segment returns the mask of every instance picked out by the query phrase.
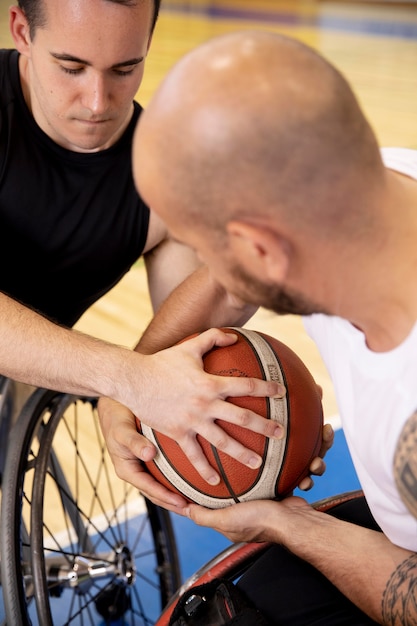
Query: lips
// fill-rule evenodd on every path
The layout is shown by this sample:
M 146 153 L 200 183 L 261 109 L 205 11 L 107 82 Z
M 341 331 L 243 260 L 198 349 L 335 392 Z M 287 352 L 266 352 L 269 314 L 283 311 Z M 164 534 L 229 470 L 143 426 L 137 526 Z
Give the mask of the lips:
M 79 121 L 81 123 L 91 125 L 98 125 L 106 123 L 112 120 L 106 119 L 99 120 L 93 119 L 95 120 L 89 120 L 79 119 L 76 121 Z

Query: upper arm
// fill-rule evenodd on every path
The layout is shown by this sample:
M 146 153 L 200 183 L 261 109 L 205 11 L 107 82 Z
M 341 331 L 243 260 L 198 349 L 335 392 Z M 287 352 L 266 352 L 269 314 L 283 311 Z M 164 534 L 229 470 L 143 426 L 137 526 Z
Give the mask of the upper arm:
M 401 497 L 404 503 L 413 516 L 417 519 L 417 411 L 415 411 L 407 421 L 400 435 L 396 448 L 394 459 L 394 475 L 397 487 Z
M 196 254 L 187 246 L 171 238 L 164 223 L 156 214 L 151 211 L 147 241 L 145 246 L 144 255 L 149 291 L 154 311 L 156 311 L 168 295 L 188 276 L 201 264 L 198 260 Z

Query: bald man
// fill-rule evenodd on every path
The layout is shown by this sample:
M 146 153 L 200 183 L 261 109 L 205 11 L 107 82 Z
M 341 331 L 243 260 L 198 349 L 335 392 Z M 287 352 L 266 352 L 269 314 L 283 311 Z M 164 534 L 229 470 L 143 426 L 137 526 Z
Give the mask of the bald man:
M 134 173 L 139 192 L 166 224 L 174 238 L 194 248 L 223 287 L 250 303 L 267 307 L 278 313 L 299 313 L 320 350 L 333 381 L 349 447 L 365 496 L 337 518 L 314 510 L 302 499 L 291 497 L 280 503 L 271 501 L 238 504 L 217 512 L 190 505 L 188 515 L 199 524 L 214 527 L 233 541 L 271 541 L 277 544 L 240 583 L 273 625 L 402 624 L 417 624 L 417 312 L 417 152 L 405 149 L 380 149 L 349 85 L 340 73 L 315 51 L 296 41 L 273 33 L 247 31 L 216 38 L 185 56 L 166 77 L 139 123 L 134 146 Z

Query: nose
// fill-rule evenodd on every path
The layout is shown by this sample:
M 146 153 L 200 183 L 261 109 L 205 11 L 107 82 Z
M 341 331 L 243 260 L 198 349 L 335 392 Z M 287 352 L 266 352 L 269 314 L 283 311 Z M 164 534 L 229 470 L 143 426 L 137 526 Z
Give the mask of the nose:
M 93 76 L 90 75 L 86 83 L 82 98 L 83 98 L 83 106 L 96 116 L 104 113 L 107 110 L 110 97 L 109 89 L 105 77 L 99 73 Z

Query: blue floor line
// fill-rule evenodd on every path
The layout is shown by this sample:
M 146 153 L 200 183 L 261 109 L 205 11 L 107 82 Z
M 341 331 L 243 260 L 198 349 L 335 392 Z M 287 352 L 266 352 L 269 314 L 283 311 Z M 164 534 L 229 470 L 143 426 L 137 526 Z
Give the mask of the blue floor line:
M 188 519 L 178 515 L 172 515 L 179 553 L 183 578 L 185 580 L 209 560 L 231 543 L 217 532 L 211 529 L 199 527 Z M 333 495 L 360 488 L 359 482 L 350 457 L 343 431 L 336 430 L 334 444 L 326 456 L 327 469 L 324 475 L 316 478 L 314 487 L 308 492 L 303 492 L 297 489 L 293 494 L 303 497 L 311 503 Z
M 263 22 L 267 24 L 281 24 L 287 27 L 300 26 L 353 33 L 366 34 L 378 37 L 398 37 L 406 39 L 417 39 L 417 16 L 415 22 L 407 22 L 400 19 L 391 21 L 386 19 L 333 15 L 329 14 L 306 15 L 300 14 L 299 8 L 293 11 L 287 11 L 260 9 L 245 9 L 237 7 L 217 6 L 208 4 L 207 6 L 191 5 L 188 2 L 172 2 L 164 7 L 162 11 L 200 15 L 208 19 L 235 20 L 254 22 Z
M 183 581 L 230 544 L 227 539 L 212 529 L 204 528 L 198 526 L 188 519 L 173 513 L 172 517 L 180 561 Z M 302 492 L 296 489 L 296 494 L 305 497 L 307 501 L 312 502 L 332 495 L 359 488 L 359 483 L 351 461 L 342 429 L 335 432 L 335 441 L 333 447 L 326 455 L 327 471 L 322 477 L 316 478 L 315 485 L 310 492 Z M 0 601 L 0 623 L 4 618 L 4 609 L 2 601 Z M 104 626 L 101 620 L 97 617 L 97 626 Z M 123 624 L 123 619 L 118 624 Z

